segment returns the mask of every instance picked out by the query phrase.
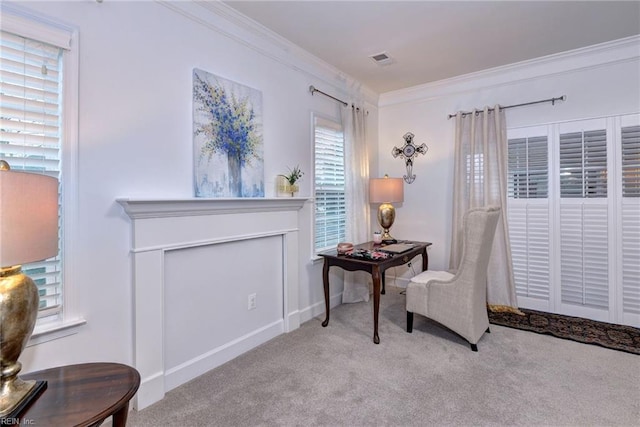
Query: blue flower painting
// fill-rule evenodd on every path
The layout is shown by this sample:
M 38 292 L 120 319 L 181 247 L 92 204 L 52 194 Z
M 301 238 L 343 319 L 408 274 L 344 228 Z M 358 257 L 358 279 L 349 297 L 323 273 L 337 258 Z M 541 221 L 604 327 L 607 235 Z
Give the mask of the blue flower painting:
M 210 198 L 235 197 L 264 197 L 263 139 L 262 134 L 262 96 L 261 92 L 195 68 L 193 74 L 193 119 L 195 196 Z

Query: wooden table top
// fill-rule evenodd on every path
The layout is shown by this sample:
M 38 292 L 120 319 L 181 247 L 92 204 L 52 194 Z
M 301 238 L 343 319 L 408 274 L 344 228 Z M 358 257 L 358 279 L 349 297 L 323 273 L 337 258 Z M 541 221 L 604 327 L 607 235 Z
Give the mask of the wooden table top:
M 95 425 L 116 412 L 129 402 L 136 392 L 140 383 L 140 375 L 133 367 L 116 363 L 86 363 L 52 368 L 36 372 L 19 375 L 24 380 L 44 380 L 48 382 L 47 387 L 19 418 L 25 420 L 25 425 L 44 426 L 88 426 Z
M 365 264 L 391 266 L 405 263 L 412 258 L 421 254 L 428 247 L 433 244 L 430 242 L 408 241 L 400 241 L 397 243 L 409 243 L 415 246 L 403 253 L 394 254 L 388 258 L 384 259 L 367 259 L 351 257 L 342 254 L 338 254 L 337 249 L 332 249 L 316 254 L 326 259 L 332 260 L 332 264 Z M 384 244 L 376 244 L 372 241 L 355 245 L 353 249 L 376 250 L 384 250 Z

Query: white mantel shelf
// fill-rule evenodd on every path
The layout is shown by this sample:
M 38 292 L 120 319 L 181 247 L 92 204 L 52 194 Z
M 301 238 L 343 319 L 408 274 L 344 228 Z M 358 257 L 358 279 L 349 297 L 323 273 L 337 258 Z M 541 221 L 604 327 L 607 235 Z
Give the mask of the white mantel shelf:
M 124 210 L 131 219 L 171 217 L 243 213 L 278 211 L 299 210 L 308 199 L 296 197 L 280 198 L 222 198 L 218 199 L 204 198 L 172 199 L 140 199 L 120 198 L 116 201 L 123 206 Z

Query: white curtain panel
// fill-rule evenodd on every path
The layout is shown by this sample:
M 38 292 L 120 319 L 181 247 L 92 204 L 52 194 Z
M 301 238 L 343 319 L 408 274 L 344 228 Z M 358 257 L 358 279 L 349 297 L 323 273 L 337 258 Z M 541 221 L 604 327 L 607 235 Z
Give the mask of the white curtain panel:
M 370 214 L 368 200 L 369 163 L 368 147 L 366 141 L 366 112 L 362 109 L 351 106 L 342 109 L 342 120 L 344 132 L 345 156 L 346 206 L 346 240 L 355 244 L 367 242 L 370 234 Z M 342 303 L 350 303 L 370 300 L 369 280 L 371 276 L 364 272 L 344 272 L 344 289 L 342 297 Z
M 457 269 L 461 258 L 464 214 L 471 208 L 487 206 L 498 206 L 503 209 L 497 228 L 489 264 L 487 283 L 487 302 L 493 311 L 517 311 L 517 303 L 506 215 L 507 201 L 507 154 L 506 121 L 504 111 L 497 106 L 492 110 L 487 107 L 482 110 L 475 110 L 470 114 L 464 115 L 460 111 L 456 117 L 454 171 L 454 179 L 452 237 L 449 269 Z

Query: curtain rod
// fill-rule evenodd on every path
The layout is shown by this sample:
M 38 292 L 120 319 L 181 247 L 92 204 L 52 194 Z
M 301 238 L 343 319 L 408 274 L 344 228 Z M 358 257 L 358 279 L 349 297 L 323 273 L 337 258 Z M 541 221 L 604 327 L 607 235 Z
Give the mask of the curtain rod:
M 345 107 L 348 106 L 348 103 L 330 95 L 324 92 L 317 89 L 312 85 L 310 87 L 309 85 L 309 90 L 312 95 L 316 92 L 317 92 L 330 98 L 338 102 L 339 102 L 345 106 Z
M 550 102 L 554 105 L 556 101 L 566 101 L 566 95 L 561 95 L 563 96 L 536 101 L 518 104 L 501 107 L 502 109 L 506 109 L 543 103 Z M 457 114 L 449 114 L 447 119 L 450 119 L 457 116 Z M 472 112 L 462 112 L 462 116 L 472 114 Z M 494 110 L 494 108 L 487 109 L 490 111 Z

